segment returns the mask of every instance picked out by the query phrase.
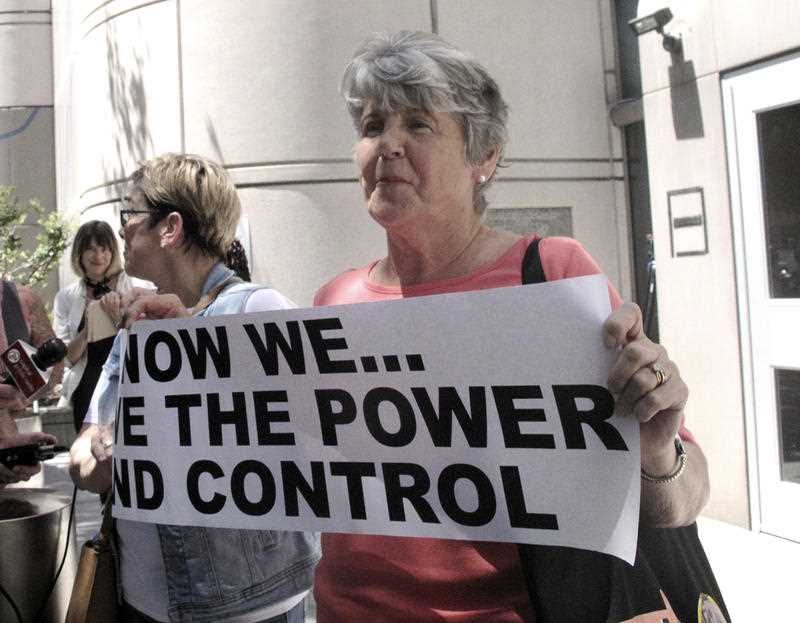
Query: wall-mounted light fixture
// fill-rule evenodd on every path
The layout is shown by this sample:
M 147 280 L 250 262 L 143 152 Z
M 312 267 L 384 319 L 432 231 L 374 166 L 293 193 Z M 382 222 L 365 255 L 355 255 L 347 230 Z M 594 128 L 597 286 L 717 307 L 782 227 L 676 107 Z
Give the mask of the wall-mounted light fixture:
M 682 42 L 680 36 L 676 36 L 664 33 L 663 27 L 672 20 L 673 14 L 669 8 L 663 8 L 653 13 L 630 20 L 628 23 L 636 35 L 639 36 L 654 30 L 662 36 L 662 42 L 663 48 L 672 54 L 680 55 L 682 51 Z

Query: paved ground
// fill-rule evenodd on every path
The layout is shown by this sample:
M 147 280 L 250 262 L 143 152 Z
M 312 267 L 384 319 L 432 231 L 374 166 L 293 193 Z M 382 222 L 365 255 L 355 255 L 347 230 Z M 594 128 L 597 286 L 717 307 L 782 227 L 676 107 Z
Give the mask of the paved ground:
M 730 614 L 732 623 L 795 622 L 799 620 L 797 601 L 797 568 L 800 557 L 800 544 L 764 533 L 752 531 L 712 519 L 702 517 L 698 520 L 699 532 Z

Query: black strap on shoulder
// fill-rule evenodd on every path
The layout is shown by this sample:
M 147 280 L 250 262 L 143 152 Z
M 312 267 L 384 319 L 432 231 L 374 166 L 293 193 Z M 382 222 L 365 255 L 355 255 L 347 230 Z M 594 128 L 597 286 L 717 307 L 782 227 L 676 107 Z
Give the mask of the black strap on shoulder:
M 537 622 L 552 623 L 594 621 L 603 622 L 630 618 L 628 607 L 635 614 L 661 609 L 663 603 L 658 592 L 658 582 L 641 581 L 647 589 L 638 588 L 628 576 L 627 569 L 631 569 L 627 564 L 608 555 L 564 547 L 518 544 L 521 567 Z M 543 283 L 547 281 L 542 265 L 540 251 L 541 238 L 536 237 L 528 246 L 523 258 L 521 270 L 521 284 Z M 611 617 L 611 613 L 627 615 L 616 618 Z
M 25 321 L 21 303 L 15 285 L 9 281 L 3 280 L 2 314 L 8 345 L 17 340 L 21 340 L 26 342 L 30 342 L 30 332 Z
M 533 284 L 546 282 L 546 277 L 543 270 L 539 248 L 542 238 L 536 237 L 527 248 L 522 262 L 521 279 L 521 284 Z
M 675 529 L 657 529 L 640 526 L 636 563 L 633 567 L 611 555 L 563 547 L 517 544 L 521 567 L 537 623 L 555 623 L 595 621 L 602 622 L 627 620 L 642 613 L 659 612 L 665 607 L 659 589 L 663 589 L 680 620 L 690 620 L 695 612 L 698 596 L 703 594 L 712 596 L 725 617 L 729 619 L 722 596 L 697 534 L 696 525 Z M 546 283 L 539 248 L 540 238 L 536 238 L 529 245 L 524 255 L 521 270 L 521 284 Z

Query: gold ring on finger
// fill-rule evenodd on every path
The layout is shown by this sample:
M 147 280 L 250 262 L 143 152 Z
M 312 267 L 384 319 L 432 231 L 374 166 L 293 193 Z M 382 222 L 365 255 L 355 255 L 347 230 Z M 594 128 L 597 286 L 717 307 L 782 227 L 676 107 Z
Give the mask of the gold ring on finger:
M 656 387 L 663 385 L 668 379 L 666 371 L 660 364 L 656 363 L 652 363 L 650 367 L 656 378 Z

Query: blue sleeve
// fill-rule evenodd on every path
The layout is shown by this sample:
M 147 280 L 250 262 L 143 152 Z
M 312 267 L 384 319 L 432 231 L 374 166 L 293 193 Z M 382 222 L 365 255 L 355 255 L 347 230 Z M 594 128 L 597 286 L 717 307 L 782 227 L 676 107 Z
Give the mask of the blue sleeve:
M 118 400 L 120 369 L 120 359 L 123 332 L 119 332 L 115 338 L 111 351 L 103 367 L 84 420 L 84 424 L 111 425 L 115 420 Z

